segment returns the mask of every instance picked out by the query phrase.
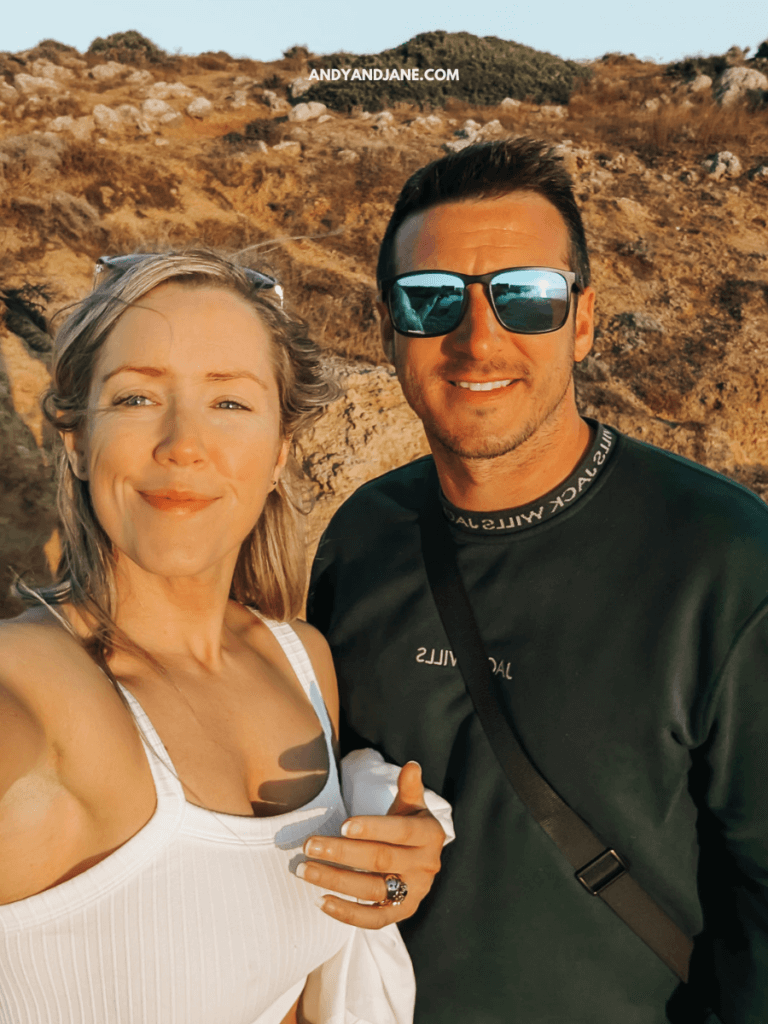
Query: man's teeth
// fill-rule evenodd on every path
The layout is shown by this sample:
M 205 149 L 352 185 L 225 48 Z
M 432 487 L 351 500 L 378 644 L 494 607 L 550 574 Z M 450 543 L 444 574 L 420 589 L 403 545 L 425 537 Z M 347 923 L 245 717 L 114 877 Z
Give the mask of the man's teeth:
M 473 391 L 488 391 L 508 386 L 513 381 L 508 380 L 481 382 L 476 382 L 458 381 L 456 382 L 459 387 Z

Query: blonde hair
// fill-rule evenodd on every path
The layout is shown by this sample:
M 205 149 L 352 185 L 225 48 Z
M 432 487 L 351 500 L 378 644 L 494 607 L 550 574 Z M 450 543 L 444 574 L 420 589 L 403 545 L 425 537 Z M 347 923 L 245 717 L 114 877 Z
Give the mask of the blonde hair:
M 121 271 L 108 266 L 92 292 L 75 307 L 59 330 L 54 345 L 52 384 L 43 399 L 43 412 L 58 432 L 77 432 L 85 421 L 94 369 L 102 346 L 124 311 L 162 283 L 177 282 L 189 287 L 223 287 L 251 305 L 270 334 L 272 360 L 278 387 L 282 436 L 292 440 L 292 448 L 340 392 L 302 320 L 282 309 L 270 291 L 259 287 L 243 265 L 214 250 L 200 248 L 147 255 Z M 88 482 L 76 477 L 63 450 L 58 460 L 58 499 L 62 552 L 54 584 L 47 586 L 16 585 L 20 595 L 51 605 L 70 602 L 85 614 L 92 631 L 85 645 L 103 666 L 115 647 L 145 655 L 115 624 L 115 560 L 112 544 L 94 512 Z M 261 516 L 241 545 L 232 581 L 230 596 L 241 603 L 255 606 L 265 617 L 282 621 L 294 618 L 301 610 L 306 584 L 306 554 L 304 540 L 300 468 L 292 452 L 275 489 L 269 493 Z

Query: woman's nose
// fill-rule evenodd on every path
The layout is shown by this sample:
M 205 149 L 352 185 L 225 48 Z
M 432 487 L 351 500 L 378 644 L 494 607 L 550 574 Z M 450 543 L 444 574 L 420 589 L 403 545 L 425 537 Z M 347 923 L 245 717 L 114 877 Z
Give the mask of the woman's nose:
M 155 450 L 155 457 L 162 462 L 167 462 L 182 466 L 192 465 L 205 460 L 205 447 L 201 434 L 201 425 L 192 411 L 184 408 L 181 404 L 173 403 L 163 423 L 163 435 Z

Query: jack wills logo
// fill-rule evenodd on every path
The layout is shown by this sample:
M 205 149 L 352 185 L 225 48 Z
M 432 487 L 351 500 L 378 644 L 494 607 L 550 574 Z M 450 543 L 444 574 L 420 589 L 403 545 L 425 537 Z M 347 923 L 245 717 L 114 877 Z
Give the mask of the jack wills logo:
M 414 657 L 417 663 L 442 667 L 446 666 L 455 667 L 457 663 L 454 653 L 449 649 L 438 649 L 423 647 L 419 647 Z M 491 665 L 492 673 L 508 680 L 512 679 L 511 665 L 509 661 L 497 660 L 489 656 L 488 660 Z
M 532 505 L 498 512 L 472 512 L 463 510 L 451 504 L 441 495 L 443 511 L 448 521 L 468 533 L 507 533 L 532 527 L 548 519 L 569 507 L 590 487 L 601 471 L 615 443 L 615 436 L 607 427 L 599 426 L 595 440 L 585 459 L 572 475 L 557 489 L 544 496 Z

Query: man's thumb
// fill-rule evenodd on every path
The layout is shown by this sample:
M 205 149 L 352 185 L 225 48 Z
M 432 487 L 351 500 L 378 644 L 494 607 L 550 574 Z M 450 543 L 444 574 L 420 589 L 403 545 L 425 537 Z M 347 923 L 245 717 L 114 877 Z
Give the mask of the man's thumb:
M 398 779 L 398 789 L 396 797 L 388 811 L 388 815 L 404 815 L 411 814 L 426 808 L 422 778 L 421 768 L 417 761 L 409 761 L 402 767 Z

